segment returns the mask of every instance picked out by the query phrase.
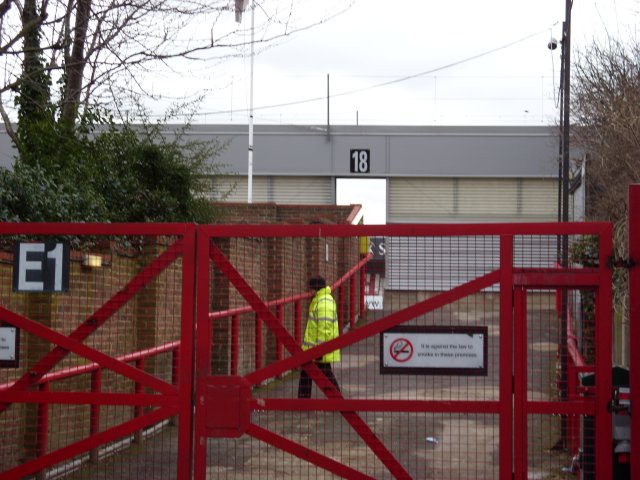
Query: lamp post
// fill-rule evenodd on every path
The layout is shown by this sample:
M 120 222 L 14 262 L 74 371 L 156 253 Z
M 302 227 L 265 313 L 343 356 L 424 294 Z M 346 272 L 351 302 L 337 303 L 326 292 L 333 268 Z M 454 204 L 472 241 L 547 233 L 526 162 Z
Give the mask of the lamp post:
M 250 87 L 249 110 L 248 153 L 247 166 L 247 203 L 252 203 L 253 177 L 254 132 L 254 110 L 253 105 L 254 83 L 254 52 L 255 8 L 255 0 L 235 0 L 235 16 L 236 22 L 240 23 L 242 19 L 242 15 L 246 8 L 247 4 L 250 4 L 251 11 L 250 40 Z

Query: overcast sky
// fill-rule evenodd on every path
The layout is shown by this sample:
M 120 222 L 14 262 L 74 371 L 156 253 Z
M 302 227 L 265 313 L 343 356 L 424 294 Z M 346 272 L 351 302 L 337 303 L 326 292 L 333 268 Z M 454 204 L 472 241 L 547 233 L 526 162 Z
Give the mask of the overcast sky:
M 265 48 L 259 45 L 254 57 L 254 124 L 325 125 L 328 119 L 334 125 L 552 125 L 557 123 L 561 48 L 551 51 L 547 46 L 551 38 L 561 40 L 565 9 L 565 0 L 460 0 L 453 2 L 421 0 L 354 0 L 350 9 L 321 24 L 289 36 Z M 198 90 L 207 92 L 196 121 L 200 123 L 248 123 L 250 91 L 250 49 L 247 45 L 236 59 L 226 60 L 215 66 L 214 73 L 200 66 L 201 73 L 187 69 L 180 71 L 181 78 L 171 83 L 171 98 L 189 98 Z M 640 8 L 638 0 L 575 1 L 572 10 L 572 58 L 595 38 L 605 38 L 607 34 L 619 39 L 634 36 Z M 384 183 L 371 188 L 353 186 L 338 188 L 338 203 L 363 203 L 367 223 L 384 223 Z M 349 0 L 294 0 L 296 25 L 308 24 L 337 12 L 348 4 Z M 256 26 L 264 21 L 264 9 L 278 0 L 258 0 L 255 19 Z M 250 12 L 245 12 L 241 28 L 250 26 Z M 231 12 L 228 21 L 235 25 Z
M 424 0 L 355 0 L 347 11 L 321 24 L 278 41 L 265 50 L 259 46 L 254 57 L 254 116 L 256 124 L 327 124 L 327 89 L 329 93 L 329 116 L 331 124 L 391 124 L 420 125 L 483 124 L 502 125 L 509 124 L 548 125 L 556 122 L 560 68 L 560 47 L 553 52 L 546 47 L 551 37 L 561 40 L 565 8 L 564 0 L 461 0 L 454 2 L 439 2 Z M 250 50 L 248 45 L 237 59 L 225 61 L 215 67 L 215 73 L 172 84 L 172 95 L 189 97 L 197 89 L 207 89 L 207 94 L 197 121 L 207 123 L 244 123 L 248 122 L 250 66 Z M 633 35 L 640 7 L 637 0 L 575 1 L 572 11 L 572 52 L 580 49 L 605 32 L 619 38 Z M 318 0 L 297 0 L 297 24 L 311 23 L 315 18 L 339 11 L 349 1 L 323 0 L 324 12 L 317 11 Z M 256 25 L 263 21 L 264 11 L 260 7 L 256 11 Z M 245 12 L 242 26 L 250 26 L 250 12 Z M 278 0 L 260 0 L 265 6 Z

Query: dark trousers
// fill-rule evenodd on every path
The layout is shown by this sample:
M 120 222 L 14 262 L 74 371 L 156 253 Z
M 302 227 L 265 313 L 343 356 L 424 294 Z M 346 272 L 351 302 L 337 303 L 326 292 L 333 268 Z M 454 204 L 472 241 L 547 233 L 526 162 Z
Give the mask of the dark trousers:
M 298 393 L 298 398 L 311 398 L 312 378 L 307 374 L 306 370 L 302 369 L 300 375 Z M 336 377 L 333 372 L 331 367 L 331 363 L 315 362 L 318 367 L 329 380 L 335 387 L 339 392 L 340 390 Z

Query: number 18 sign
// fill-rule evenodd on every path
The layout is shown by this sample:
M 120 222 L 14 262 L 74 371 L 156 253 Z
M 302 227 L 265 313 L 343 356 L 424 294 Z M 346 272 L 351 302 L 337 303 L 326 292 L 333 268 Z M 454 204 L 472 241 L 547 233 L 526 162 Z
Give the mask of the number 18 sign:
M 19 243 L 14 246 L 13 275 L 13 290 L 17 292 L 63 292 L 69 289 L 69 246 L 63 243 Z
M 370 149 L 350 149 L 350 173 L 366 174 L 370 173 Z

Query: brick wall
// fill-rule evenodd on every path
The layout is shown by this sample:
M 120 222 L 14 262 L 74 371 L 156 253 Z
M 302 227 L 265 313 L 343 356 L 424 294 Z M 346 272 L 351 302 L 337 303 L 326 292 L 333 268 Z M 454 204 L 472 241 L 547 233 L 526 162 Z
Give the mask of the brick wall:
M 218 241 L 234 265 L 264 302 L 280 299 L 308 291 L 307 282 L 310 277 L 322 275 L 332 284 L 359 261 L 358 239 L 328 238 L 293 238 L 235 239 Z M 351 224 L 361 206 L 299 205 L 278 205 L 274 203 L 247 204 L 243 203 L 221 203 L 220 208 L 222 216 L 219 223 L 232 224 Z M 254 314 L 239 315 L 239 355 L 238 374 L 245 374 L 255 369 L 257 362 L 265 365 L 278 359 L 278 355 L 288 355 L 266 326 L 261 323 L 256 330 L 256 320 Z M 231 318 L 213 324 L 212 369 L 216 374 L 228 374 L 231 367 Z M 219 311 L 248 305 L 215 268 L 211 275 L 217 285 L 211 289 L 212 311 Z M 289 303 L 279 308 L 273 308 L 272 313 L 281 319 L 283 325 L 291 335 L 295 337 L 295 304 Z M 349 317 L 348 302 L 348 286 L 344 287 L 342 300 L 346 323 Z M 301 304 L 302 326 L 303 330 L 308 302 Z M 263 355 L 256 360 L 255 352 L 260 350 L 258 343 L 262 348 Z
M 0 260 L 0 304 L 7 309 L 48 326 L 58 332 L 68 335 L 127 285 L 139 271 L 159 256 L 174 239 L 146 238 L 136 248 L 125 249 L 108 240 L 102 250 L 104 265 L 98 269 L 88 269 L 81 265 L 82 251 L 72 251 L 69 291 L 61 294 L 29 294 L 12 292 L 12 254 L 4 251 Z M 241 275 L 264 302 L 307 292 L 307 281 L 311 276 L 322 275 L 332 284 L 359 260 L 357 239 L 329 238 L 231 238 L 214 240 Z M 105 323 L 84 341 L 87 345 L 114 357 L 179 339 L 182 302 L 181 260 L 177 259 L 155 279 L 114 312 Z M 349 224 L 360 208 L 352 206 L 302 206 L 267 204 L 224 204 L 224 223 L 298 224 L 321 223 Z M 0 447 L 0 473 L 37 455 L 38 404 L 14 404 L 0 415 L 0 433 L 5 440 Z M 89 405 L 53 405 L 49 407 L 48 452 L 88 437 Z M 239 316 L 239 375 L 253 370 L 258 362 L 264 365 L 276 360 L 280 354 L 287 355 L 272 333 L 264 326 L 261 340 L 262 356 L 256 360 L 257 329 L 254 313 Z M 0 369 L 0 385 L 5 385 L 17 379 L 55 345 L 21 331 L 20 367 L 16 369 Z M 213 374 L 229 374 L 231 358 L 231 318 L 224 318 L 212 324 L 212 347 L 211 370 Z M 210 309 L 214 311 L 246 306 L 246 300 L 211 261 Z M 134 392 L 134 382 L 106 370 L 102 374 L 102 392 Z M 172 364 L 170 352 L 145 362 L 144 370 L 167 381 L 171 381 Z M 130 407 L 103 408 L 100 420 L 101 431 L 132 417 L 134 410 Z M 91 375 L 85 375 L 52 384 L 51 389 L 57 391 L 90 391 Z M 273 310 L 293 337 L 294 333 L 295 306 L 288 304 Z M 87 359 L 70 354 L 51 371 L 87 364 Z M 301 310 L 303 327 L 308 303 L 303 303 Z
M 334 205 L 280 205 L 273 203 L 220 203 L 221 218 L 218 223 L 231 224 L 245 223 L 250 224 L 309 224 L 318 223 L 341 224 L 351 224 L 361 208 L 359 205 L 338 206 Z

